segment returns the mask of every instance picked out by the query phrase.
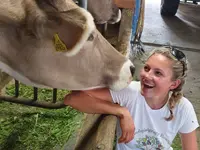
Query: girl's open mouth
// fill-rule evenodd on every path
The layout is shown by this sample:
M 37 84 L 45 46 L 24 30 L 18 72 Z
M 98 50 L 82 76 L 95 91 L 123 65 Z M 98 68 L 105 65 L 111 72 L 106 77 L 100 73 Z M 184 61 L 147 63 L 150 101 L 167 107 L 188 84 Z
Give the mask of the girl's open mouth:
M 144 87 L 147 88 L 154 88 L 156 86 L 152 85 L 143 83 Z

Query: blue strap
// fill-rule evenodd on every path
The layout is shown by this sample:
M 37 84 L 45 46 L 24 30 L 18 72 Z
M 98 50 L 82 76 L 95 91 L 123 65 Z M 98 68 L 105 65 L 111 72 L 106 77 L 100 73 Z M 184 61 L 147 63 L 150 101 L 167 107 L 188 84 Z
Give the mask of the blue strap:
M 134 41 L 135 42 L 136 35 L 136 31 L 137 29 L 138 23 L 140 12 L 141 0 L 136 0 L 136 5 L 133 17 L 132 18 L 132 26 L 131 41 L 130 41 L 132 45 Z

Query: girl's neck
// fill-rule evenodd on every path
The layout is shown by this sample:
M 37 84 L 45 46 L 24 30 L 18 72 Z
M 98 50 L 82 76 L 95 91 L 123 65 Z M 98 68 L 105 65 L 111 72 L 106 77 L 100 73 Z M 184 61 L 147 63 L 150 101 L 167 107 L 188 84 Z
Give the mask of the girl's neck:
M 167 93 L 167 96 L 163 97 L 159 97 L 145 98 L 146 102 L 149 106 L 151 109 L 159 109 L 163 107 L 168 101 L 169 96 Z

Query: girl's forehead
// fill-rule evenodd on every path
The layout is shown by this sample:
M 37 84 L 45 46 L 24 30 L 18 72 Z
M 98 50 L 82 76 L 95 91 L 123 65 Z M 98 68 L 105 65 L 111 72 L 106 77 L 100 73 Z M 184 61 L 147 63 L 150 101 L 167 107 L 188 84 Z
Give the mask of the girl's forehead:
M 168 58 L 165 56 L 161 54 L 154 54 L 147 60 L 146 64 L 150 66 L 155 67 L 159 69 L 163 69 L 161 70 L 168 68 L 172 69 L 173 61 Z

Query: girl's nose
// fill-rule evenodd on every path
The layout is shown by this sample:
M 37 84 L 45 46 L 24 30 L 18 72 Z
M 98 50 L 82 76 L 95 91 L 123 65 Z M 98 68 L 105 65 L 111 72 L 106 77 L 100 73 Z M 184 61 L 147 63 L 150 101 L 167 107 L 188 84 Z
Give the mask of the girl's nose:
M 149 80 L 151 80 L 153 77 L 153 75 L 151 71 L 147 72 L 146 71 L 144 77 Z

